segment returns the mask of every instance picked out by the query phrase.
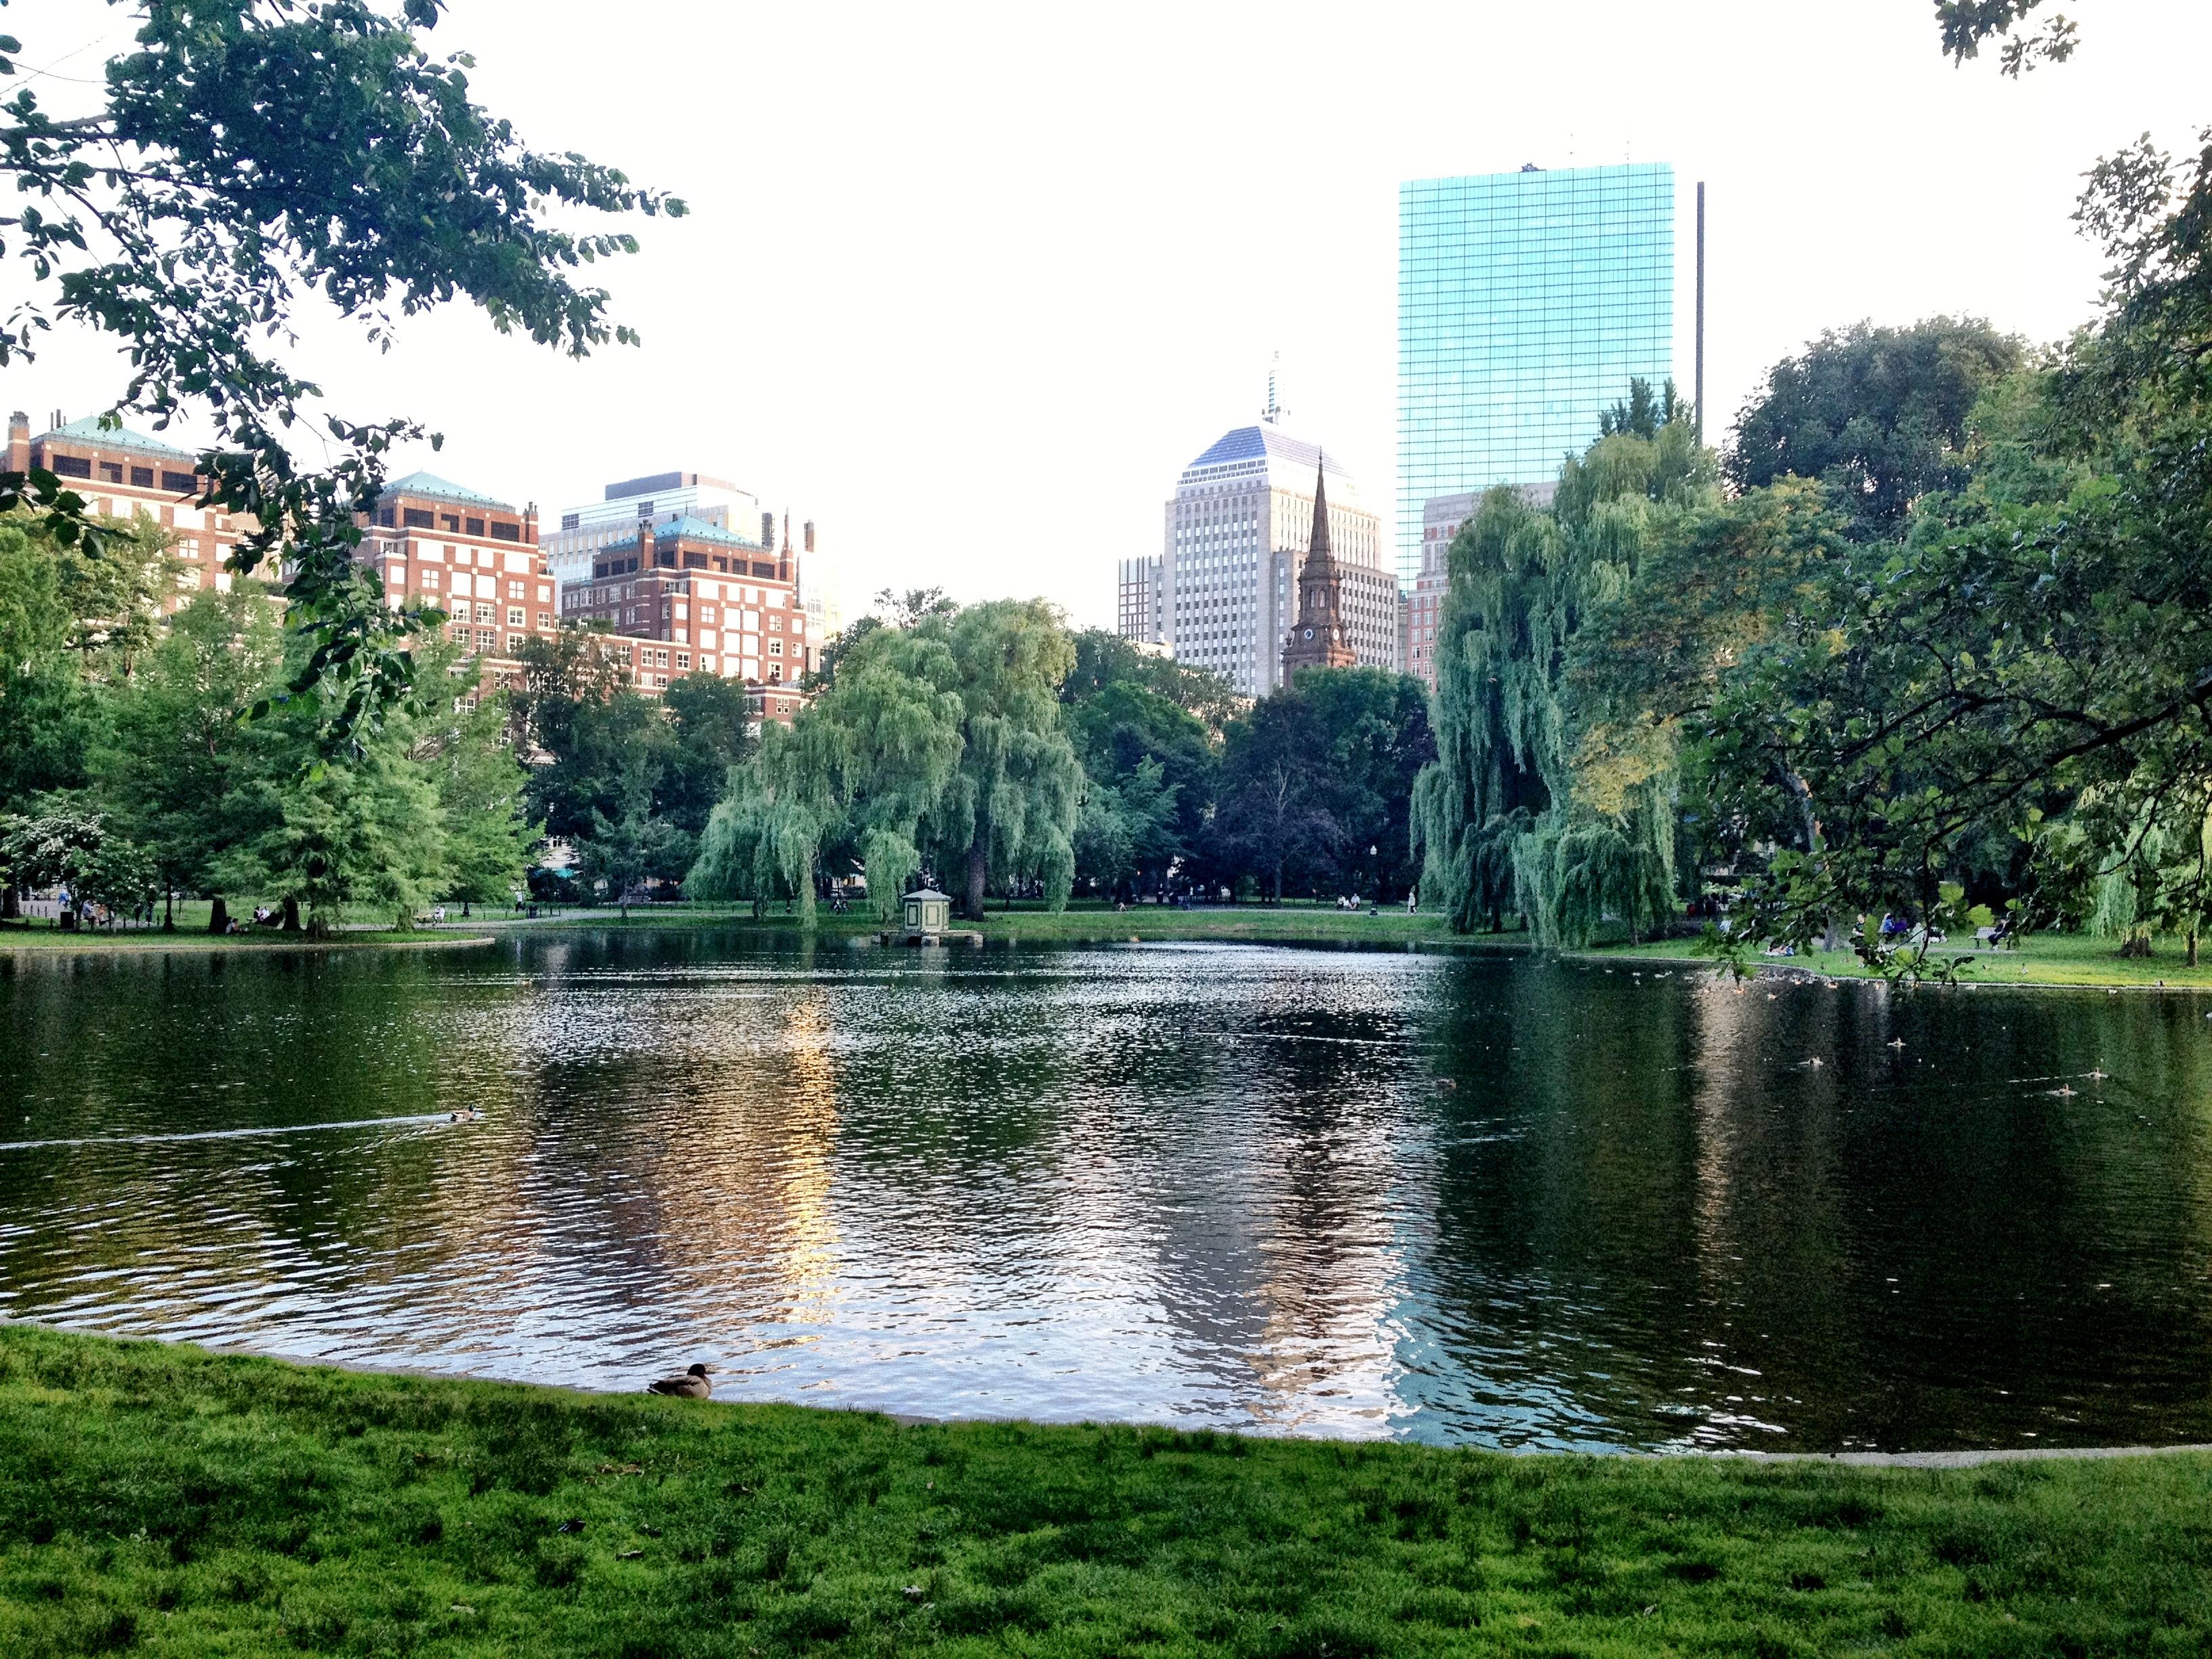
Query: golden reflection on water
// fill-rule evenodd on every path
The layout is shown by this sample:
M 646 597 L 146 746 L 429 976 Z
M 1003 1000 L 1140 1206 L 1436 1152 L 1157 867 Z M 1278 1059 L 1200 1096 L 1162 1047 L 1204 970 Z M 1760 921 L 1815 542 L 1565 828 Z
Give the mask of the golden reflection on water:
M 698 1358 L 723 1365 L 726 1395 L 823 1399 L 927 1413 L 1109 1417 L 1547 1445 L 1969 1443 L 2036 1437 L 2212 1437 L 2201 1379 L 2212 1352 L 2212 1157 L 2203 1009 L 1883 994 L 1877 988 L 1729 988 L 1685 975 L 1227 947 L 1023 953 L 761 952 L 695 937 L 549 936 L 447 962 L 383 957 L 0 975 L 0 1073 L 19 1078 L 23 1138 L 94 1144 L 0 1149 L 0 1316 L 617 1389 Z M 276 1133 L 182 1143 L 173 1132 L 228 1127 Z M 2114 1073 L 2062 1098 L 2043 1076 Z M 413 1121 L 468 1105 L 480 1121 Z

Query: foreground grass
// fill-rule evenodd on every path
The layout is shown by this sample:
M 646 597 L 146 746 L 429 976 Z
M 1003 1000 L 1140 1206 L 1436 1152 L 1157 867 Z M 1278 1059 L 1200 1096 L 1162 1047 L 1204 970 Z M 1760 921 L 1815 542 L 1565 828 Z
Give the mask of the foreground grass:
M 2057 986 L 2212 988 L 2212 951 L 2202 952 L 2199 967 L 2189 968 L 2180 943 L 2171 939 L 2158 940 L 2151 958 L 2120 958 L 2118 940 L 2051 933 L 2028 936 L 2016 950 L 1938 949 L 1938 957 L 1967 953 L 1973 958 L 1961 976 L 1972 982 Z M 1850 952 L 1823 952 L 1765 961 L 1761 965 L 1774 971 L 1814 973 L 1831 977 L 1868 977 L 1870 972 Z M 1678 960 L 1693 956 L 1693 940 L 1674 939 L 1631 946 L 1607 946 L 1590 954 L 1609 960 L 1630 957 Z
M 0 1652 L 25 1656 L 93 1652 L 601 1655 L 635 1659 L 799 1654 L 1250 1655 L 1268 1659 L 1377 1655 L 2200 1655 L 2212 1645 L 2212 1457 L 2018 1463 L 1948 1473 L 1712 1461 L 1529 1457 L 1093 1427 L 898 1425 L 874 1415 L 589 1396 L 493 1385 L 362 1376 L 0 1327 Z

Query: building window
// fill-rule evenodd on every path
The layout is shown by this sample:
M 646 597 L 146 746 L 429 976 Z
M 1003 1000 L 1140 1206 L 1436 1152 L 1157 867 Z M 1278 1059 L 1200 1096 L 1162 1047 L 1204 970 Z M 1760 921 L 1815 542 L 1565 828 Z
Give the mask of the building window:
M 465 520 L 465 534 L 481 538 L 485 534 L 485 522 L 483 519 L 471 517 Z
M 404 527 L 427 529 L 434 527 L 434 516 L 429 510 L 418 508 L 403 508 L 402 513 L 402 523 Z
M 781 657 L 783 652 L 783 641 L 780 639 L 773 639 L 769 641 L 768 650 L 770 657 Z
M 161 474 L 161 488 L 165 490 L 179 494 L 198 493 L 198 483 L 193 474 L 165 470 Z M 380 517 L 380 522 L 388 525 L 390 521 L 388 517 Z
M 89 479 L 92 476 L 92 463 L 86 458 L 56 454 L 49 458 L 49 469 L 59 476 Z
M 443 529 L 449 533 L 458 533 L 461 527 L 459 515 L 451 514 L 442 514 L 438 515 Z
M 477 646 L 479 651 L 488 653 L 495 649 L 495 634 L 490 629 L 477 629 L 475 635 Z
M 475 604 L 474 611 L 475 620 L 480 623 L 489 623 L 494 620 L 494 607 L 489 604 L 479 601 Z
M 542 631 L 549 629 L 551 625 L 551 619 L 549 612 L 540 611 L 537 613 L 537 628 Z
M 674 665 L 678 671 L 689 671 L 691 665 L 690 653 L 679 651 L 676 653 Z
M 523 608 L 510 606 L 507 611 L 507 623 L 510 629 L 521 629 L 526 626 L 526 614 Z
M 155 483 L 155 469 L 149 467 L 132 466 L 130 471 L 130 483 L 135 488 L 152 489 Z
M 100 468 L 101 477 L 107 482 L 120 484 L 124 478 L 124 468 L 122 463 L 110 462 L 100 462 Z

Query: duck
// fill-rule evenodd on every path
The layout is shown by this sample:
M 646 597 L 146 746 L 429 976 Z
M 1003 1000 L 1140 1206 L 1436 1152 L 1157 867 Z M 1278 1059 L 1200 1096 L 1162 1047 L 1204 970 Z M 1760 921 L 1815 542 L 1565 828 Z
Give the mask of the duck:
M 452 1123 L 461 1123 L 478 1121 L 482 1116 L 481 1109 L 474 1108 L 463 1108 L 452 1111 L 448 1115 L 448 1121 Z
M 1456 1092 L 1457 1085 L 1455 1079 L 1448 1078 L 1437 1078 L 1433 1080 L 1433 1086 L 1438 1092 Z
M 648 1392 L 667 1396 L 702 1400 L 710 1397 L 712 1385 L 705 1364 L 694 1363 L 683 1373 L 655 1380 L 647 1385 Z
M 1885 1045 L 1895 1049 L 1903 1049 L 1906 1045 L 1901 1038 L 1893 1038 Z

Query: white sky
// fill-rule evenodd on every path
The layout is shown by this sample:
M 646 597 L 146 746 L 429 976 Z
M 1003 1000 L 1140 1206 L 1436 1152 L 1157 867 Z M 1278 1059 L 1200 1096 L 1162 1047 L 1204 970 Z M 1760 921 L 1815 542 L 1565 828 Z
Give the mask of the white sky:
M 696 0 L 455 0 L 432 46 L 475 52 L 477 94 L 541 149 L 575 149 L 686 198 L 692 217 L 640 223 L 643 253 L 600 270 L 646 344 L 576 363 L 493 332 L 469 311 L 414 321 L 382 359 L 318 324 L 307 349 L 337 409 L 356 419 L 405 412 L 446 434 L 444 453 L 400 458 L 552 515 L 621 477 L 678 467 L 722 476 L 817 524 L 852 613 L 880 586 L 942 585 L 961 599 L 1042 592 L 1082 623 L 1110 624 L 1115 560 L 1160 550 L 1161 507 L 1180 469 L 1224 429 L 1255 416 L 1271 354 L 1281 351 L 1288 426 L 1341 455 L 1389 526 L 1395 440 L 1396 186 L 1402 178 L 1631 160 L 1673 161 L 1679 175 L 1677 379 L 1689 386 L 1692 183 L 1709 180 L 1708 386 L 1716 427 L 1739 408 L 1768 364 L 1826 326 L 1964 311 L 2040 339 L 2058 337 L 2089 313 L 2100 262 L 2067 220 L 2084 168 L 2147 129 L 2177 149 L 2212 118 L 2212 7 L 2201 0 L 2061 0 L 2086 42 L 2073 63 L 2009 82 L 1990 58 L 1958 70 L 1939 58 L 1929 0 L 1686 0 L 1686 3 L 1224 4 L 732 6 Z M 82 97 L 119 20 L 93 0 L 43 0 L 1 12 L 57 106 Z M 84 415 L 118 396 L 126 375 L 106 344 L 58 331 L 36 363 L 4 371 L 8 406 Z M 0 303 L 24 292 L 14 260 L 0 271 Z

